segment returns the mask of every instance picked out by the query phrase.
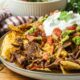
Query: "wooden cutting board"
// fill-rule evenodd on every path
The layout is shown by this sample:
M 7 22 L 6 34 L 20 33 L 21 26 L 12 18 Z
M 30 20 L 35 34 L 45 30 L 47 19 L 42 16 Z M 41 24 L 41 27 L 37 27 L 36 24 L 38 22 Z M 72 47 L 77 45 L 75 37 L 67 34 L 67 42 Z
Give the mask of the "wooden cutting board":
M 13 72 L 7 68 L 2 64 L 0 64 L 0 80 L 34 80 L 36 79 L 31 79 L 17 74 Z

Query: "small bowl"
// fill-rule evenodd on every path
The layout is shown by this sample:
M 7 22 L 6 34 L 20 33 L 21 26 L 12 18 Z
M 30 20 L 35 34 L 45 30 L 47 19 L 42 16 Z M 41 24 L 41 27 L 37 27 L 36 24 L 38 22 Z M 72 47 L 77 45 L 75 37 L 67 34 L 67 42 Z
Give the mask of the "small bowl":
M 50 14 L 48 13 L 52 12 L 57 9 L 64 9 L 66 5 L 67 1 L 68 0 L 53 0 L 50 2 L 29 2 L 18 0 L 7 0 L 6 4 L 5 5 L 8 9 L 9 7 L 9 10 L 14 14 L 12 15 L 24 16 L 28 15 L 26 16 L 41 16 L 46 14 Z

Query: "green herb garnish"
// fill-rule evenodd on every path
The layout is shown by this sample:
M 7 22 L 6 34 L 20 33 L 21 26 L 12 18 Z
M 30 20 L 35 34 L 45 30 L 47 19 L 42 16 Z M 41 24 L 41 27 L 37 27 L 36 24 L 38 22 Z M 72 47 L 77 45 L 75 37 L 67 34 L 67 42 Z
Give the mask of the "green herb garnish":
M 36 31 L 36 27 L 34 27 L 30 28 L 27 32 L 26 30 L 25 34 L 31 34 L 35 32 Z
M 72 39 L 72 40 L 76 45 L 80 45 L 80 36 L 77 36 Z
M 69 36 L 68 35 L 66 36 L 61 40 L 61 44 L 62 44 L 68 40 L 69 40 Z
M 72 14 L 70 14 L 66 11 L 62 11 L 58 19 L 60 20 L 64 20 L 67 21 L 71 19 L 72 18 L 73 18 Z
M 76 31 L 74 30 L 67 30 L 63 32 L 62 33 L 63 38 L 64 37 L 68 35 L 68 36 Z

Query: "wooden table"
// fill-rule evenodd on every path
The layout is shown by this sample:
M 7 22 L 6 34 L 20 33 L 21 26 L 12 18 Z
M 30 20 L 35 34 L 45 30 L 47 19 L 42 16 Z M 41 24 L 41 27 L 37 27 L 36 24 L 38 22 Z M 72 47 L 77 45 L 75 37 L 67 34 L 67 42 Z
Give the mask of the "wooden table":
M 0 80 L 34 80 L 36 79 L 31 79 L 17 74 L 13 72 L 7 68 L 2 64 L 0 64 Z

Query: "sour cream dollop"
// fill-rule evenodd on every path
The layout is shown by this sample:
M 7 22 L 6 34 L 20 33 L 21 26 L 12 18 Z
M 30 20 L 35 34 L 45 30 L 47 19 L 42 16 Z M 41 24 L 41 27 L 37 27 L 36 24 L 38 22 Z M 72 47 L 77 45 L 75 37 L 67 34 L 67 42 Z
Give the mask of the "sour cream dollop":
M 76 13 L 78 14 L 76 14 L 71 11 L 68 11 L 70 12 L 66 12 L 69 14 L 73 16 L 74 17 L 72 17 L 67 21 L 63 20 L 59 20 L 59 15 L 60 17 L 61 12 L 54 13 L 54 14 L 50 16 L 44 21 L 43 26 L 44 30 L 46 34 L 46 36 L 48 36 L 52 34 L 54 28 L 61 28 L 59 29 L 63 30 L 67 27 L 72 26 L 74 24 L 80 25 L 80 14 Z

